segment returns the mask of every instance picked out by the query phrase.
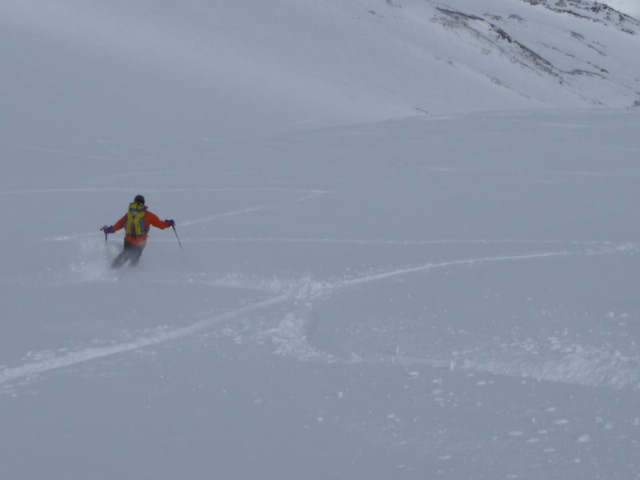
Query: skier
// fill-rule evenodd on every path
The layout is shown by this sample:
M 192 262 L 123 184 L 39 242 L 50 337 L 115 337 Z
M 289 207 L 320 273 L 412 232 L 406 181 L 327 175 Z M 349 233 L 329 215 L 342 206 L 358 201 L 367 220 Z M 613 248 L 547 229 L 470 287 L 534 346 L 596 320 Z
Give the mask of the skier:
M 119 268 L 129 261 L 132 266 L 136 266 L 138 263 L 143 250 L 146 244 L 148 233 L 152 225 L 160 229 L 164 229 L 175 226 L 174 220 L 160 220 L 158 216 L 147 210 L 144 196 L 138 194 L 129 206 L 129 211 L 117 222 L 111 226 L 104 226 L 100 229 L 107 235 L 113 233 L 125 227 L 124 249 L 112 263 L 112 268 Z

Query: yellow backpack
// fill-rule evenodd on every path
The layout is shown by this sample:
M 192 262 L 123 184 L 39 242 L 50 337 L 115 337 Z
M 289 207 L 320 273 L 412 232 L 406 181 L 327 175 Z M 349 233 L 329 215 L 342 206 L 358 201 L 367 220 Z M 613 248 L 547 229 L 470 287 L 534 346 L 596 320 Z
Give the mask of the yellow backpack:
M 148 231 L 145 218 L 146 210 L 145 206 L 141 203 L 134 202 L 129 205 L 129 209 L 125 223 L 125 231 L 127 235 L 134 237 L 140 237 L 146 235 Z

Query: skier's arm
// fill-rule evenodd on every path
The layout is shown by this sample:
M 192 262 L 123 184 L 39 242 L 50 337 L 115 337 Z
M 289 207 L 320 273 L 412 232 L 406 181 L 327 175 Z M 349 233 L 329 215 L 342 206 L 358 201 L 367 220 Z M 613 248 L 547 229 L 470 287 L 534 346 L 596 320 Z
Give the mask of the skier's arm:
M 149 223 L 157 228 L 161 229 L 165 229 L 171 226 L 172 225 L 170 222 L 161 220 L 154 214 L 150 212 L 146 212 L 146 216 L 149 221 Z
M 113 225 L 114 232 L 115 231 L 117 231 L 123 228 L 124 227 L 124 223 L 127 216 L 126 213 L 120 220 Z

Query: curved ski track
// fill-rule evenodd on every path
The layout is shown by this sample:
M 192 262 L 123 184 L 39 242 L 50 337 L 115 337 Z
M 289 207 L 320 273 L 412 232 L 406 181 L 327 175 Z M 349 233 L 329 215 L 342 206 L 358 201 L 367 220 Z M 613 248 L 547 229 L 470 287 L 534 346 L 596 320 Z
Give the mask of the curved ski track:
M 616 245 L 608 243 L 581 250 L 561 250 L 526 254 L 489 256 L 454 260 L 436 263 L 428 263 L 411 267 L 393 269 L 377 273 L 332 280 L 323 282 L 308 280 L 287 287 L 279 292 L 274 288 L 274 296 L 237 309 L 233 311 L 207 318 L 187 326 L 171 330 L 159 329 L 154 333 L 142 336 L 138 339 L 108 346 L 83 349 L 48 359 L 25 364 L 0 370 L 0 384 L 10 382 L 53 370 L 168 342 L 199 333 L 223 322 L 244 317 L 287 303 L 296 303 L 321 299 L 353 286 L 386 280 L 391 278 L 427 272 L 431 270 L 459 266 L 472 266 L 490 263 L 522 261 L 570 256 L 581 256 L 604 255 L 628 252 L 636 249 L 635 245 L 628 243 Z M 533 376 L 544 379 L 559 380 L 551 375 L 545 375 L 543 366 L 530 374 L 521 369 L 515 372 L 510 370 L 505 366 L 476 364 L 465 367 L 470 369 L 489 371 L 520 376 Z M 441 367 L 451 365 L 454 360 L 422 359 L 414 359 L 397 357 L 398 362 L 405 365 L 422 364 Z M 635 390 L 640 389 L 637 369 L 629 377 L 630 381 L 611 385 L 617 388 L 631 387 Z

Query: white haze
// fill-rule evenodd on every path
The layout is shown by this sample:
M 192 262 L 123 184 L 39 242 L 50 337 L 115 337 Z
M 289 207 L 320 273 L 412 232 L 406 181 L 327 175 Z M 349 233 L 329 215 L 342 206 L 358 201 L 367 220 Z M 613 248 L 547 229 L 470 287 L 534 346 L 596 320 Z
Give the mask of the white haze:
M 483 479 L 549 479 L 614 480 L 640 478 L 640 305 L 637 294 L 640 127 L 640 25 L 635 2 L 610 2 L 619 12 L 591 2 L 358 0 L 188 1 L 6 0 L 0 3 L 1 69 L 0 187 L 3 261 L 0 277 L 0 442 L 1 478 L 14 479 Z M 138 192 L 145 195 L 151 212 L 176 220 L 181 247 L 173 230 L 153 230 L 139 266 L 115 271 L 108 266 L 123 246 L 121 232 L 106 240 L 98 228 L 115 223 Z

